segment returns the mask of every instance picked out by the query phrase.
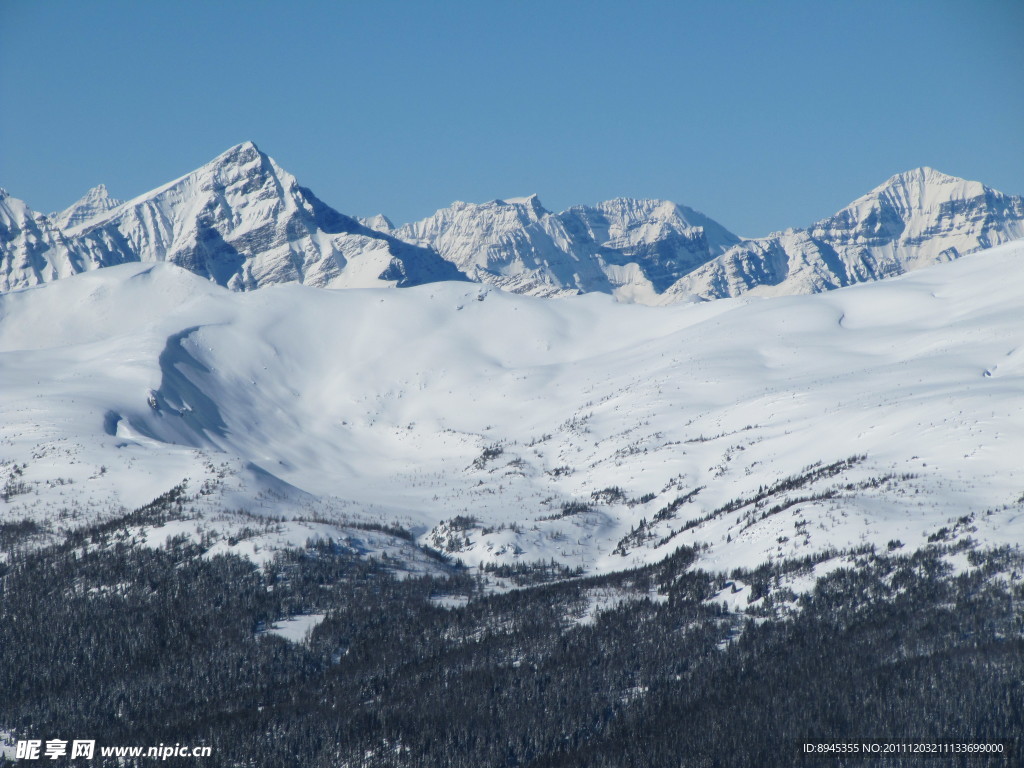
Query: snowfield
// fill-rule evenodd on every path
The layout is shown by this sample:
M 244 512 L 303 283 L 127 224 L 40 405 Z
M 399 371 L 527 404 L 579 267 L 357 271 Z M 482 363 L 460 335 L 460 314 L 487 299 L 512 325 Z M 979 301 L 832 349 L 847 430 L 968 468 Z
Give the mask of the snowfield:
M 371 523 L 399 527 L 470 565 L 550 560 L 600 573 L 660 559 L 682 544 L 702 546 L 701 565 L 715 569 L 868 544 L 913 548 L 934 540 L 1016 544 L 1024 540 L 1024 244 L 1018 241 L 893 279 L 808 296 L 752 297 L 658 307 L 622 304 L 601 293 L 550 301 L 463 282 L 434 283 L 410 288 L 333 290 L 286 284 L 235 294 L 170 263 L 128 263 L 0 296 L 0 509 L 3 522 L 30 519 L 56 531 L 142 505 L 186 479 L 197 519 L 166 534 L 193 536 L 216 528 L 226 539 L 216 546 L 255 555 L 312 538 L 340 538 L 364 530 L 363 551 L 413 557 L 400 539 L 357 528 Z M 147 531 L 146 542 L 159 545 L 162 532 Z

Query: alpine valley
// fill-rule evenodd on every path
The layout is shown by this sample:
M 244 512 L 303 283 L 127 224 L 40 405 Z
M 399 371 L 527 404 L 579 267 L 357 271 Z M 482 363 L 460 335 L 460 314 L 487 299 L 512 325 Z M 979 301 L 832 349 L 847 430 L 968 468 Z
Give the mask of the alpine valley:
M 97 187 L 65 211 L 44 215 L 0 191 L 0 691 L 0 762 L 6 732 L 104 727 L 112 743 L 197 741 L 218 746 L 212 765 L 618 765 L 792 765 L 798 738 L 841 736 L 852 722 L 865 734 L 945 735 L 956 721 L 972 737 L 996 740 L 1022 711 L 1024 567 L 1024 200 L 925 167 L 897 175 L 826 220 L 755 239 L 740 239 L 701 212 L 668 201 L 622 199 L 550 213 L 535 196 L 453 205 L 421 221 L 395 226 L 383 215 L 360 219 L 336 212 L 249 142 L 179 179 L 126 202 Z M 930 694 L 879 683 L 882 708 L 859 681 L 911 679 Z M 61 693 L 84 679 L 96 688 L 88 701 Z M 133 622 L 137 635 L 112 630 L 119 621 Z M 59 616 L 48 630 L 34 616 Z

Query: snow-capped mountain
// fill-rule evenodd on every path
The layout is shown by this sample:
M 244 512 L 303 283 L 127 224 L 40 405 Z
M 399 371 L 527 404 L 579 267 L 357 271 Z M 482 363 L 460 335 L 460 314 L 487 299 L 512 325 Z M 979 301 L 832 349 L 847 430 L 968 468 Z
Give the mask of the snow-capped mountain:
M 834 215 L 803 229 L 793 229 L 763 238 L 744 241 L 679 280 L 665 293 L 667 299 L 693 295 L 711 299 L 751 292 L 763 295 L 807 294 L 896 275 L 1024 237 L 1024 198 L 1006 195 L 976 182 L 953 177 L 927 167 L 896 175 Z
M 667 201 L 618 199 L 592 206 L 576 206 L 556 215 L 546 210 L 535 195 L 476 204 L 457 202 L 426 219 L 393 230 L 398 238 L 433 248 L 475 280 L 517 293 L 546 296 L 583 292 L 613 293 L 629 299 L 660 293 L 681 277 L 738 242 L 738 238 L 701 213 Z
M 324 287 L 406 286 L 441 280 L 465 279 L 433 251 L 411 245 L 367 227 L 327 206 L 249 141 L 232 148 L 199 169 L 153 191 L 115 207 L 104 191 L 94 191 L 53 220 L 31 213 L 23 203 L 6 201 L 5 219 L 12 222 L 0 236 L 4 290 L 32 285 L 85 271 L 133 261 L 175 263 L 215 283 L 240 291 L 289 281 Z
M 217 518 L 138 533 L 145 542 L 225 530 L 224 508 L 268 516 L 285 540 L 303 542 L 314 524 L 365 522 L 405 527 L 426 543 L 474 564 L 550 560 L 606 572 L 661 559 L 681 544 L 700 545 L 702 564 L 715 569 L 868 544 L 916 548 L 931 540 L 1013 544 L 1024 540 L 1024 406 L 1024 315 L 1020 311 L 1024 243 L 1012 243 L 896 278 L 814 295 L 644 307 L 593 294 L 553 302 L 455 281 L 391 290 L 326 291 L 294 284 L 237 294 L 170 264 L 127 264 L 0 296 L 0 508 L 7 520 L 32 519 L 53 530 L 141 505 L 188 478 L 192 504 Z M 237 547 L 260 553 L 271 545 L 249 533 Z
M 33 285 L 106 266 L 135 261 L 170 261 L 220 285 L 240 291 L 287 282 L 334 288 L 410 285 L 467 278 L 511 292 L 550 297 L 596 292 L 613 294 L 619 300 L 658 304 L 735 296 L 748 292 L 765 295 L 812 293 L 900 274 L 1024 236 L 1024 200 L 925 167 L 899 174 L 831 217 L 807 227 L 742 241 L 715 221 L 692 209 L 667 201 L 620 198 L 591 206 L 575 206 L 556 214 L 544 209 L 536 195 L 477 204 L 457 202 L 420 221 L 397 227 L 383 214 L 356 220 L 331 209 L 250 142 L 232 148 L 198 170 L 126 203 L 112 198 L 102 184 L 64 211 L 44 216 L 0 189 L 0 291 Z
M 101 184 L 90 190 L 80 199 L 63 211 L 50 214 L 48 218 L 61 229 L 66 229 L 79 226 L 121 205 L 124 201 L 111 197 L 105 185 Z
M 366 227 L 380 232 L 391 233 L 395 228 L 393 222 L 386 216 L 382 214 L 377 214 L 370 217 L 357 217 L 358 222 Z
M 434 248 L 473 279 L 514 292 L 545 296 L 596 291 L 615 294 L 619 298 L 657 304 L 681 300 L 723 298 L 751 291 L 764 295 L 805 294 L 887 277 L 1024 237 L 1024 198 L 1005 195 L 978 183 L 949 176 L 929 168 L 921 168 L 897 175 L 831 217 L 807 227 L 742 241 L 716 222 L 694 210 L 667 201 L 618 199 L 592 206 L 576 206 L 556 215 L 544 209 L 536 196 L 473 204 L 458 202 L 424 220 L 389 230 L 402 239 Z

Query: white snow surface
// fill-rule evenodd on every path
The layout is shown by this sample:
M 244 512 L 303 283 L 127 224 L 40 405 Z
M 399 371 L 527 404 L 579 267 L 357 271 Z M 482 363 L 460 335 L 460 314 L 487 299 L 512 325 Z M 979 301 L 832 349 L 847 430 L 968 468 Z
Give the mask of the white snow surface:
M 302 614 L 294 616 L 275 622 L 269 627 L 263 630 L 261 634 L 278 636 L 295 643 L 303 643 L 308 639 L 309 635 L 325 618 L 327 614 L 318 613 L 314 614 Z
M 661 559 L 681 544 L 702 544 L 701 565 L 721 569 L 824 550 L 900 540 L 913 550 L 938 531 L 988 544 L 1017 544 L 1024 540 L 1024 311 L 1024 243 L 1012 243 L 893 279 L 810 296 L 752 297 L 661 307 L 622 304 L 597 293 L 554 302 L 451 281 L 412 288 L 335 291 L 290 284 L 237 294 L 170 264 L 124 264 L 0 296 L 0 515 L 5 521 L 32 518 L 52 527 L 71 526 L 143 504 L 185 479 L 201 496 L 206 526 L 224 508 L 287 521 L 259 547 L 288 546 L 362 522 L 397 524 L 470 564 L 551 560 L 599 573 Z M 834 474 L 688 525 L 736 499 L 747 499 L 818 462 L 826 465 L 862 454 L 867 457 Z M 140 532 L 153 545 L 184 530 Z M 659 517 L 658 511 L 698 487 L 700 493 Z M 366 551 L 395 545 L 381 535 Z

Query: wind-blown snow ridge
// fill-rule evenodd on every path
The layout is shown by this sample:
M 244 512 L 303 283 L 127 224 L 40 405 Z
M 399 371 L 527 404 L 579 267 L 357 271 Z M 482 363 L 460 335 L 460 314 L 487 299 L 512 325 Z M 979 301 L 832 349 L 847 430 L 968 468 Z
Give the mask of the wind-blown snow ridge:
M 208 510 L 245 508 L 255 514 L 350 524 L 354 521 L 407 527 L 422 540 L 470 563 L 550 560 L 602 572 L 656 560 L 682 544 L 701 545 L 704 566 L 725 567 L 866 544 L 915 548 L 932 539 L 1014 544 L 1024 540 L 1024 402 L 1024 318 L 1019 310 L 1019 286 L 1024 278 L 1024 244 L 1009 244 L 894 279 L 812 296 L 738 299 L 656 308 L 616 303 L 608 296 L 588 295 L 555 302 L 451 282 L 405 290 L 324 291 L 292 284 L 235 294 L 171 264 L 127 264 L 0 296 L 0 483 L 4 519 L 33 518 L 55 527 L 142 504 L 188 477 Z

